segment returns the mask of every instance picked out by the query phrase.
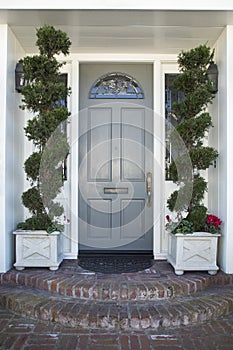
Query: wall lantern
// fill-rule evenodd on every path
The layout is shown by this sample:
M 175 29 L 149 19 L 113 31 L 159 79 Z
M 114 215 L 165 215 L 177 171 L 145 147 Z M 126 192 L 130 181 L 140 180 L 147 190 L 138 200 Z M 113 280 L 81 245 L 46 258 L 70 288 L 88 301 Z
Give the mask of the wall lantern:
M 218 90 L 218 69 L 217 64 L 216 64 L 212 61 L 211 61 L 209 66 L 207 70 L 206 76 L 208 81 L 210 81 L 212 85 L 212 90 L 215 94 Z
M 23 66 L 23 62 L 22 60 L 18 60 L 20 61 L 16 64 L 15 73 L 15 89 L 19 92 L 21 92 L 23 87 L 25 86 L 25 80 Z

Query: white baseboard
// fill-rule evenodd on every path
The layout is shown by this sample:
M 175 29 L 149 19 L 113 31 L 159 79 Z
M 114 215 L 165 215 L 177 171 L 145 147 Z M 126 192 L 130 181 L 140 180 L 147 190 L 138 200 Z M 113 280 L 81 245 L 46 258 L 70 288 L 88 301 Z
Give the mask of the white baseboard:
M 73 253 L 63 253 L 63 257 L 64 259 L 77 260 L 78 257 L 77 254 Z
M 154 260 L 167 260 L 167 253 L 157 253 L 155 254 L 154 255 Z

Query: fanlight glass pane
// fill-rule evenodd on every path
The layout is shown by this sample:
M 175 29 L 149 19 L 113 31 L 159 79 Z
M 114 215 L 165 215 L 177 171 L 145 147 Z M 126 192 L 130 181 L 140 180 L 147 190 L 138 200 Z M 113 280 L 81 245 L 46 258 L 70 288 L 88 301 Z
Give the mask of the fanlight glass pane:
M 89 99 L 144 99 L 144 94 L 138 82 L 132 77 L 126 74 L 122 73 L 113 72 L 105 75 L 99 78 L 93 85 L 90 90 L 89 95 Z

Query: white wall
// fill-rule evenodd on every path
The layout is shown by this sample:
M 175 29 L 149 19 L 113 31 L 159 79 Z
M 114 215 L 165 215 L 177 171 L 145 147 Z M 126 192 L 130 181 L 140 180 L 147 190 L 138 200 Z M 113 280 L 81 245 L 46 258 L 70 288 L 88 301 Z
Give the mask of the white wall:
M 24 53 L 17 40 L 6 24 L 0 27 L 0 48 L 1 52 L 0 61 L 0 67 L 2 67 L 0 74 L 1 84 L 2 86 L 0 100 L 1 125 L 0 134 L 0 164 L 2 172 L 1 175 L 0 198 L 0 216 L 1 232 L 0 237 L 1 241 L 0 250 L 0 271 L 6 271 L 11 267 L 14 260 L 14 241 L 12 232 L 16 227 L 17 223 L 23 219 L 23 210 L 20 197 L 23 189 L 24 179 L 22 168 L 24 156 L 23 127 L 24 123 L 23 112 L 18 109 L 20 101 L 20 95 L 15 90 L 14 77 L 15 66 L 18 59 L 22 57 Z
M 232 64 L 233 58 L 233 47 L 232 43 L 233 31 L 233 26 L 227 26 L 220 37 L 216 44 L 216 59 L 219 69 L 219 89 L 218 96 L 219 108 L 218 112 L 219 134 L 219 151 L 220 155 L 218 160 L 219 188 L 215 188 L 211 189 L 219 191 L 219 207 L 218 209 L 219 215 L 223 222 L 223 229 L 222 236 L 220 240 L 220 249 L 219 262 L 223 271 L 227 273 L 233 273 L 233 217 L 232 213 L 233 207 L 233 137 L 233 118 L 232 114 L 233 108 L 233 100 L 232 96 L 233 86 L 233 68 Z

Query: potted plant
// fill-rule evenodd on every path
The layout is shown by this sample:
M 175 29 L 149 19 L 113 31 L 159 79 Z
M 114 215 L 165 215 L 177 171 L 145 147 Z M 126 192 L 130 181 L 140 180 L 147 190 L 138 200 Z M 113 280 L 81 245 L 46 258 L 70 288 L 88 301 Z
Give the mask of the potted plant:
M 61 79 L 60 69 L 65 63 L 59 63 L 55 56 L 61 54 L 65 55 L 69 54 L 70 41 L 65 33 L 50 26 L 46 25 L 37 30 L 37 44 L 39 51 L 39 55 L 28 56 L 23 59 L 24 76 L 26 83 L 22 90 L 23 99 L 21 108 L 29 111 L 32 116 L 27 122 L 25 129 L 25 136 L 33 143 L 34 151 L 23 164 L 30 187 L 22 195 L 22 201 L 31 216 L 23 222 L 19 223 L 15 232 L 16 238 L 16 269 L 23 269 L 30 266 L 46 266 L 53 270 L 57 269 L 63 258 L 60 233 L 63 229 L 60 218 L 64 209 L 56 199 L 63 185 L 63 164 L 69 152 L 69 147 L 65 130 L 69 113 L 64 103 L 71 90 L 65 86 Z
M 174 88 L 183 93 L 183 97 L 181 101 L 172 105 L 172 109 L 177 121 L 177 125 L 171 133 L 170 137 L 172 148 L 172 161 L 169 169 L 170 177 L 178 186 L 178 189 L 173 192 L 167 201 L 167 205 L 170 211 L 176 214 L 175 220 L 171 220 L 167 215 L 167 223 L 166 227 L 169 233 L 168 260 L 174 267 L 176 274 L 182 274 L 186 270 L 206 270 L 211 274 L 215 274 L 218 269 L 216 263 L 217 243 L 220 232 L 221 220 L 215 216 L 208 214 L 208 210 L 203 204 L 204 196 L 207 189 L 207 183 L 203 176 L 203 172 L 215 161 L 218 156 L 217 150 L 211 147 L 205 145 L 206 137 L 210 128 L 213 126 L 210 115 L 206 109 L 208 105 L 215 98 L 215 93 L 212 88 L 212 82 L 207 79 L 207 71 L 209 66 L 213 59 L 214 51 L 205 45 L 200 46 L 185 52 L 181 52 L 178 57 L 179 69 L 180 73 L 174 81 Z

